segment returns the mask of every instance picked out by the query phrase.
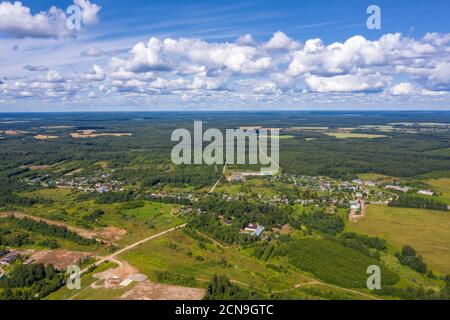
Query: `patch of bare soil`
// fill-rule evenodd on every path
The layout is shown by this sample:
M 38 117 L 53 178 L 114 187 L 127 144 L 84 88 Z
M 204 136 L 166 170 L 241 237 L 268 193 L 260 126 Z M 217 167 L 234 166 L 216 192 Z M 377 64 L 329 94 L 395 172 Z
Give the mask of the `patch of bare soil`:
M 119 137 L 124 136 L 132 136 L 132 134 L 130 133 L 96 133 L 96 130 L 79 130 L 79 131 L 71 133 L 69 134 L 73 137 L 71 138 L 91 138 L 107 136 Z
M 83 171 L 83 168 L 80 168 L 73 170 L 63 175 L 66 176 L 71 176 L 75 174 L 79 173 Z
M 6 217 L 10 215 L 12 215 L 16 218 L 21 219 L 26 218 L 39 222 L 44 222 L 51 225 L 62 226 L 66 227 L 67 229 L 76 233 L 83 237 L 88 238 L 95 238 L 97 234 L 93 231 L 87 230 L 80 228 L 69 226 L 62 222 L 54 221 L 22 213 L 22 212 L 15 211 L 13 212 L 2 212 L 0 213 L 0 217 Z
M 99 281 L 92 285 L 93 288 L 97 288 L 114 289 L 121 288 L 121 283 L 125 280 L 137 273 L 138 273 L 138 269 L 132 266 L 127 263 L 117 259 L 113 259 L 111 260 L 119 265 L 117 268 L 111 269 L 98 273 L 94 274 L 93 277 L 101 281 Z
M 44 222 L 51 225 L 64 226 L 69 230 L 76 233 L 81 236 L 87 238 L 95 238 L 99 240 L 103 239 L 109 241 L 115 241 L 120 239 L 128 232 L 124 229 L 120 229 L 115 227 L 110 226 L 100 230 L 96 231 L 84 229 L 77 227 L 70 226 L 63 222 L 55 221 L 42 218 L 26 214 L 22 212 L 14 211 L 9 212 L 0 212 L 0 218 L 5 217 L 12 215 L 17 218 L 21 219 L 26 218 L 36 221 L 40 222 Z
M 67 266 L 75 264 L 82 260 L 87 259 L 92 256 L 92 253 L 79 252 L 64 250 L 45 250 L 34 253 L 31 257 L 35 260 L 36 263 L 41 263 L 46 265 L 51 264 L 56 268 L 62 270 L 67 268 Z
M 46 165 L 35 165 L 27 167 L 32 171 L 44 170 L 48 168 L 50 166 Z
M 204 297 L 205 293 L 205 289 L 192 288 L 163 284 L 153 283 L 148 280 L 137 284 L 129 291 L 123 294 L 120 299 L 123 300 L 200 300 Z
M 60 138 L 57 136 L 49 135 L 45 135 L 39 134 L 34 136 L 34 139 L 41 140 L 50 140 Z
M 127 230 L 114 227 L 110 226 L 96 232 L 98 237 L 114 241 L 121 239 L 127 232 Z

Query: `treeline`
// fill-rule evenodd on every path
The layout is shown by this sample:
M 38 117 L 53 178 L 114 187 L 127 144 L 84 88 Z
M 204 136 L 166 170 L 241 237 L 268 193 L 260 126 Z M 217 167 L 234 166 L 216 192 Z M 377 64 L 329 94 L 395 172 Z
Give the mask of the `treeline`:
M 253 300 L 262 299 L 263 297 L 259 294 L 251 290 L 243 289 L 236 285 L 231 283 L 227 276 L 223 275 L 222 276 L 214 275 L 210 282 L 208 283 L 204 300 Z
M 19 196 L 7 191 L 0 191 L 0 208 L 5 207 L 29 207 L 39 203 L 39 199 L 35 198 L 31 198 L 23 197 Z
M 422 256 L 417 255 L 417 253 L 415 249 L 410 246 L 406 245 L 405 245 L 400 253 L 397 252 L 395 255 L 399 261 L 402 265 L 406 265 L 413 269 L 414 270 L 421 273 L 426 273 L 427 271 L 427 266 L 425 262 L 423 260 Z
M 247 245 L 257 240 L 257 238 L 253 236 L 248 234 L 243 234 L 239 232 L 241 231 L 240 227 L 235 224 L 228 226 L 223 224 L 213 215 L 204 213 L 206 214 L 199 214 L 191 218 L 191 219 L 188 223 L 188 227 L 200 230 L 216 240 L 225 244 L 230 245 L 238 244 L 241 245 Z
M 351 232 L 347 232 L 339 235 L 338 240 L 343 246 L 359 251 L 367 256 L 372 257 L 378 260 L 380 259 L 380 255 L 379 251 L 387 250 L 387 245 L 385 240 L 377 237 L 371 237 Z
M 12 233 L 11 231 L 7 230 L 0 230 L 0 246 L 20 247 L 27 244 L 31 244 L 34 243 L 30 238 L 30 236 L 26 233 L 21 232 L 17 233 Z
M 32 300 L 41 299 L 60 288 L 64 282 L 64 276 L 51 265 L 45 266 L 42 264 L 35 264 L 27 265 L 17 264 L 9 274 L 0 279 L 0 300 Z
M 386 296 L 398 297 L 402 299 L 409 300 L 450 300 L 450 275 L 446 275 L 443 279 L 445 283 L 445 287 L 438 291 L 430 288 L 426 289 L 421 286 L 419 287 L 415 287 L 409 286 L 405 288 L 400 288 L 389 286 L 384 286 L 379 290 L 375 290 L 374 293 L 379 295 Z
M 134 192 L 131 190 L 127 190 L 129 191 L 112 192 L 108 192 L 99 194 L 96 198 L 96 203 L 99 204 L 111 204 L 121 202 L 126 202 L 134 200 L 135 198 Z
M 315 176 L 319 175 L 347 179 L 360 173 L 371 172 L 392 176 L 411 177 L 434 171 L 450 170 L 450 162 L 448 157 L 426 156 L 426 151 L 433 149 L 448 148 L 448 133 L 425 134 L 421 132 L 420 139 L 404 133 L 389 133 L 390 139 L 338 139 L 319 134 L 318 139 L 311 142 L 306 142 L 302 139 L 285 139 L 280 144 L 280 156 L 281 166 L 286 173 Z M 302 132 L 303 138 L 314 137 L 314 132 Z M 343 121 L 342 118 L 335 121 Z M 327 127 L 329 124 L 323 123 Z
M 447 204 L 439 200 L 431 198 L 425 198 L 417 196 L 404 194 L 406 195 L 400 195 L 397 199 L 393 199 L 393 200 L 389 202 L 389 206 L 395 207 L 414 208 L 421 208 L 426 209 L 437 210 L 448 211 Z
M 170 204 L 191 205 L 192 201 L 187 198 L 176 196 L 159 196 L 149 195 L 151 196 L 147 196 L 147 200 L 154 202 L 156 202 L 168 204 Z
M 14 216 L 10 216 L 4 219 L 12 223 L 19 228 L 25 230 L 38 233 L 45 236 L 62 238 L 76 243 L 82 245 L 86 246 L 96 244 L 96 240 L 83 237 L 74 232 L 69 230 L 68 228 L 64 226 L 52 225 L 42 221 L 37 221 L 27 218 L 15 218 Z

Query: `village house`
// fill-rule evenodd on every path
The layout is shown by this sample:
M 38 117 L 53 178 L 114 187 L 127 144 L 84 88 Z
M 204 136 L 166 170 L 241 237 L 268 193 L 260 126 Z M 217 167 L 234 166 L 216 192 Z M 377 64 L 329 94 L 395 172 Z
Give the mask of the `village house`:
M 252 235 L 258 237 L 261 235 L 265 228 L 263 227 L 265 226 L 260 226 L 255 223 L 249 223 L 244 229 L 244 231 L 248 232 Z
M 433 196 L 434 194 L 434 192 L 430 190 L 419 190 L 417 193 L 417 194 L 429 196 Z

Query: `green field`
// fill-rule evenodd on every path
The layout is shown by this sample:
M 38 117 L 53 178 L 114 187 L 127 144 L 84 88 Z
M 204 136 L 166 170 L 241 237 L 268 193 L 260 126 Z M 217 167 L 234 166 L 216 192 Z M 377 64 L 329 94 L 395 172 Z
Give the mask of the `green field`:
M 106 262 L 92 270 L 91 272 L 85 273 L 81 276 L 81 289 L 77 290 L 77 289 L 70 290 L 66 285 L 62 286 L 59 290 L 55 291 L 45 298 L 45 300 L 65 300 L 70 299 L 74 297 L 78 297 L 79 294 L 83 293 L 88 290 L 94 290 L 88 287 L 98 279 L 93 277 L 94 274 L 102 272 L 108 269 L 117 267 L 117 264 L 110 262 Z
M 148 275 L 151 280 L 155 282 L 157 272 L 166 270 L 180 275 L 193 277 L 202 282 L 209 281 L 214 274 L 225 275 L 242 286 L 249 286 L 266 291 L 270 289 L 279 290 L 291 288 L 298 284 L 309 281 L 303 275 L 294 268 L 290 268 L 288 273 L 280 272 L 266 267 L 266 262 L 257 259 L 235 249 L 225 247 L 221 248 L 214 244 L 199 245 L 199 242 L 181 231 L 176 231 L 161 237 L 150 241 L 122 255 L 121 258 L 138 268 L 140 272 Z
M 399 178 L 397 178 L 384 175 L 375 173 L 361 173 L 363 174 L 358 174 L 358 178 L 364 180 L 385 181 L 395 180 Z
M 427 181 L 432 187 L 441 193 L 440 197 L 438 198 L 450 205 L 450 179 L 448 178 L 442 178 L 440 179 L 432 179 Z
M 357 222 L 352 222 L 347 225 L 348 230 L 353 231 L 372 236 L 377 236 L 386 239 L 390 244 L 394 245 L 396 250 L 400 250 L 404 244 L 408 244 L 417 250 L 419 254 L 423 256 L 425 262 L 434 270 L 445 274 L 449 272 L 450 268 L 450 213 L 423 209 L 401 208 L 391 207 L 379 205 L 369 205 L 367 211 L 366 217 Z

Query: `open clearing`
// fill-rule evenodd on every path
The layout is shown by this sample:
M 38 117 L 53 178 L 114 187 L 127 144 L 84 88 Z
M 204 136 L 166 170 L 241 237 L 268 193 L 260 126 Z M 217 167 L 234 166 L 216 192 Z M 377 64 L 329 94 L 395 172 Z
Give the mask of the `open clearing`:
M 63 270 L 67 268 L 67 266 L 77 263 L 80 259 L 84 259 L 91 256 L 91 254 L 81 252 L 77 252 L 64 250 L 45 250 L 43 251 L 39 251 L 32 255 L 32 257 L 36 263 L 39 263 L 47 265 L 51 264 L 55 266 L 58 270 Z
M 325 134 L 329 136 L 332 136 L 338 139 L 358 138 L 364 138 L 369 139 L 382 138 L 386 137 L 385 135 L 371 134 L 354 133 L 334 132 L 322 132 Z
M 434 270 L 445 274 L 449 272 L 450 268 L 450 213 L 423 209 L 401 208 L 391 207 L 379 205 L 368 205 L 366 217 L 356 222 L 350 222 L 347 227 L 350 231 L 354 231 L 372 236 L 377 236 L 385 239 L 394 246 L 397 251 L 401 249 L 403 245 L 408 244 L 417 250 L 419 254 L 423 256 L 425 262 Z
M 58 136 L 50 135 L 45 135 L 39 134 L 34 136 L 34 139 L 39 140 L 51 140 L 60 138 Z
M 200 300 L 204 297 L 205 293 L 205 289 L 183 287 L 179 286 L 169 285 L 165 284 L 153 283 L 147 280 L 138 284 L 133 288 L 129 291 L 122 295 L 120 299 L 125 300 Z
M 444 201 L 449 205 L 450 205 L 450 179 L 448 178 L 443 178 L 439 179 L 433 179 L 426 181 L 431 185 L 443 195 L 438 196 L 440 199 Z

